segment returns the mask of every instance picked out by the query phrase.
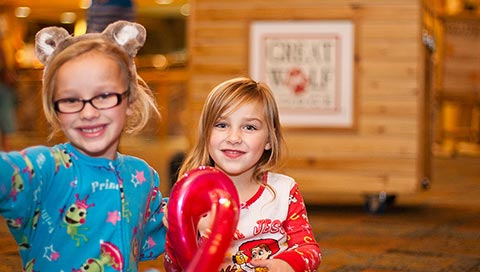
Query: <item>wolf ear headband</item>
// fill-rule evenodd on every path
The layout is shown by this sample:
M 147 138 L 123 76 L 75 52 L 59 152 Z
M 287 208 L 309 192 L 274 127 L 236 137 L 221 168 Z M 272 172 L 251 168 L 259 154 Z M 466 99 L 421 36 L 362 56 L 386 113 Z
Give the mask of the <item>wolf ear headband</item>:
M 108 40 L 122 48 L 131 58 L 135 57 L 138 51 L 144 44 L 146 37 L 146 31 L 144 27 L 137 23 L 125 21 L 118 21 L 111 24 L 101 33 L 88 33 L 80 36 L 72 37 L 64 28 L 58 27 L 47 27 L 41 30 L 36 34 L 35 41 L 35 52 L 40 62 L 46 66 L 52 58 L 55 55 L 74 43 L 90 39 L 99 39 L 97 38 Z

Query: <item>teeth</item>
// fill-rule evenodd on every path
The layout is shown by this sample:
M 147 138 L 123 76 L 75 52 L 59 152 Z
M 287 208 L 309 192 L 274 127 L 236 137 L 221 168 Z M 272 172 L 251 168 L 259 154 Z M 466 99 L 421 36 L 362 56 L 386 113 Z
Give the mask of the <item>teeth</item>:
M 84 128 L 83 127 L 82 132 L 89 133 L 94 133 L 99 131 L 103 128 L 102 127 L 98 127 L 96 128 L 92 128 L 88 129 Z

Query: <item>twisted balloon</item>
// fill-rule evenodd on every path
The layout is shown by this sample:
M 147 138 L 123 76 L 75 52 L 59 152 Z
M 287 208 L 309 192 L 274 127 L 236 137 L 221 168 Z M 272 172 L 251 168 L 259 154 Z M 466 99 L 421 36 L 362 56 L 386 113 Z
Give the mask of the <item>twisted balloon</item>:
M 217 271 L 224 259 L 226 252 L 235 232 L 238 223 L 239 213 L 239 197 L 233 182 L 222 172 L 212 167 L 202 166 L 186 173 L 173 187 L 167 209 L 169 225 L 167 235 L 174 248 L 174 255 L 184 271 L 206 272 Z M 199 245 L 197 225 L 201 217 L 210 210 L 214 214 L 213 223 L 211 227 L 211 235 Z

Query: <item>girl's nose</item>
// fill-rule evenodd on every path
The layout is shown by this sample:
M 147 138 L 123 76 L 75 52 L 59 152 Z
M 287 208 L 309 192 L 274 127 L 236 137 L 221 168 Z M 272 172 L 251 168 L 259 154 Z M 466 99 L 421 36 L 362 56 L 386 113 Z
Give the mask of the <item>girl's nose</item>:
M 99 110 L 94 107 L 93 106 L 91 103 L 86 103 L 84 107 L 80 112 L 80 118 L 85 119 L 93 119 L 98 117 L 99 115 Z
M 228 134 L 227 137 L 227 142 L 231 143 L 232 144 L 236 144 L 241 143 L 242 140 L 240 132 L 238 129 L 231 129 Z

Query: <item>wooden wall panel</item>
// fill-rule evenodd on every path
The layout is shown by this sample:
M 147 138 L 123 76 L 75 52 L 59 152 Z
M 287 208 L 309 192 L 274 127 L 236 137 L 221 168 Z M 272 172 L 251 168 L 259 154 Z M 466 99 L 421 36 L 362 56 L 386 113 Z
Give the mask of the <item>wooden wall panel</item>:
M 306 156 L 314 159 L 327 157 L 338 158 L 355 158 L 359 159 L 366 158 L 415 158 L 416 153 L 417 144 L 408 137 L 394 136 L 380 136 L 358 137 L 352 137 L 348 135 L 321 135 L 314 137 L 310 135 L 300 134 L 289 134 L 287 140 L 289 153 L 293 158 Z M 414 169 L 408 169 L 411 171 Z
M 189 19 L 188 41 L 190 78 L 189 83 L 191 123 L 191 131 L 196 131 L 196 123 L 205 97 L 214 86 L 224 80 L 241 75 L 248 75 L 248 36 L 250 22 L 254 20 L 315 20 L 348 19 L 353 21 L 355 29 L 355 59 L 354 76 L 356 125 L 354 129 L 346 131 L 318 129 L 286 129 L 286 138 L 288 146 L 288 158 L 284 170 L 296 179 L 309 200 L 314 201 L 315 194 L 323 192 L 352 193 L 377 193 L 381 191 L 395 194 L 416 192 L 424 174 L 421 150 L 424 136 L 422 115 L 423 103 L 423 47 L 421 39 L 422 27 L 422 1 L 412 0 L 279 0 L 274 2 L 265 0 L 232 1 L 214 0 L 191 0 L 192 13 Z
M 451 17 L 444 18 L 444 34 L 445 48 L 442 55 L 443 71 L 441 76 L 443 83 L 441 87 L 442 91 L 448 93 L 455 93 L 456 90 L 461 89 L 469 91 L 475 90 L 478 91 L 480 71 L 480 17 L 471 17 L 473 18 Z
M 398 118 L 379 116 L 366 116 L 359 121 L 358 132 L 363 135 L 386 136 L 395 136 L 410 137 L 414 138 L 418 137 L 418 133 L 417 124 L 414 120 L 410 120 L 402 117 Z
M 478 156 L 480 148 L 480 132 L 479 128 L 480 110 L 480 98 L 479 94 L 480 84 L 480 13 L 463 11 L 451 12 L 438 13 L 432 28 L 436 30 L 435 37 L 439 42 L 434 54 L 435 61 L 432 65 L 435 71 L 433 91 L 435 102 L 438 108 L 436 114 L 434 135 L 436 147 L 435 151 L 442 155 L 464 154 Z
M 373 191 L 379 192 L 384 191 L 415 191 L 416 185 L 410 181 L 416 177 L 413 175 L 394 175 L 387 172 L 367 173 L 361 171 L 357 172 L 335 171 L 337 172 L 327 171 L 317 171 L 310 169 L 302 169 L 298 170 L 287 171 L 288 174 L 294 177 L 301 185 L 302 193 L 305 192 L 305 198 L 314 202 L 316 193 L 323 193 L 327 192 L 331 193 L 340 192 L 363 194 L 371 193 Z M 307 194 L 309 192 L 312 194 Z
M 374 99 L 384 97 L 391 100 L 394 99 L 398 100 L 398 99 L 406 97 L 412 97 L 416 100 L 419 94 L 422 90 L 420 89 L 419 82 L 412 80 L 397 79 L 385 78 L 381 78 L 374 76 L 370 77 L 363 77 L 357 86 L 358 88 L 358 95 L 364 99 Z

